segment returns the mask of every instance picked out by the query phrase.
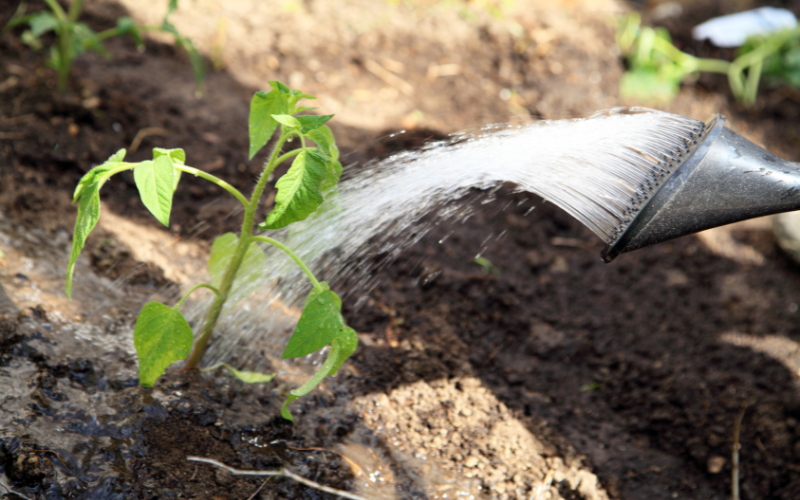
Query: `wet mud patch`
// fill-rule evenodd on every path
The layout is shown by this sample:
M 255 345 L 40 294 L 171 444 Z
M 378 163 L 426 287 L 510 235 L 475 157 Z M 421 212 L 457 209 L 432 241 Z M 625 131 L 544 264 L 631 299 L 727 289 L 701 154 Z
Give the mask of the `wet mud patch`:
M 27 318 L 18 323 L 4 317 L 0 321 L 2 408 L 0 415 L 0 472 L 5 474 L 1 485 L 33 498 L 160 498 L 173 495 L 202 498 L 247 498 L 256 491 L 264 479 L 235 477 L 223 470 L 185 460 L 190 455 L 213 458 L 236 467 L 252 469 L 274 469 L 289 465 L 300 473 L 332 486 L 346 489 L 353 474 L 337 454 L 310 447 L 289 423 L 278 417 L 259 416 L 261 403 L 247 390 L 231 387 L 229 380 L 203 382 L 193 373 L 177 373 L 166 377 L 162 388 L 142 390 L 136 378 L 109 375 L 89 359 L 67 357 L 59 363 L 41 351 L 57 352 L 57 343 L 38 333 L 43 323 Z M 285 494 L 304 498 L 306 487 L 283 479 L 270 486 L 261 498 L 271 498 L 276 487 Z M 231 424 L 230 412 L 248 412 L 248 425 L 240 427 Z M 278 399 L 266 403 L 276 408 Z

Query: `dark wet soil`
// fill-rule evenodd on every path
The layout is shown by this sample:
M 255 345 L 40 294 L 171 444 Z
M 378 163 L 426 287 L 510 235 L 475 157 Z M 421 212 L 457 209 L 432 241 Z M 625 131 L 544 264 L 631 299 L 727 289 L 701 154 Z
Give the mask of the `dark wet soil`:
M 762 225 L 732 231 L 731 240 L 765 256 L 762 266 L 720 254 L 693 236 L 623 256 L 609 266 L 600 262 L 598 239 L 558 209 L 507 186 L 465 223 L 445 223 L 375 277 L 377 285 L 360 309 L 344 304 L 348 322 L 361 333 L 362 345 L 345 374 L 299 404 L 299 422 L 294 428 L 278 416 L 281 393 L 186 373 L 168 374 L 151 393 L 138 388 L 130 359 L 119 355 L 120 372 L 82 352 L 57 360 L 47 333 L 49 303 L 0 319 L 0 373 L 27 377 L 16 398 L 0 401 L 2 419 L 16 430 L 0 429 L 0 475 L 6 476 L 0 498 L 174 498 L 243 499 L 252 496 L 263 480 L 239 478 L 211 467 L 186 462 L 187 455 L 209 456 L 241 469 L 272 469 L 287 465 L 307 477 L 337 488 L 352 489 L 355 471 L 333 449 L 338 442 L 366 442 L 387 460 L 402 498 L 436 498 L 391 450 L 382 428 L 395 425 L 410 453 L 423 453 L 447 474 L 477 478 L 482 498 L 530 498 L 550 471 L 572 470 L 596 476 L 600 483 L 581 489 L 574 479 L 555 479 L 548 498 L 616 499 L 729 498 L 733 426 L 741 410 L 741 490 L 744 499 L 800 499 L 800 325 L 800 269 L 776 249 L 771 233 Z M 72 229 L 71 192 L 81 175 L 150 127 L 168 130 L 168 142 L 158 134 L 145 137 L 128 158 L 142 160 L 154 146 L 184 145 L 194 166 L 208 170 L 246 191 L 259 171 L 260 161 L 246 162 L 246 111 L 251 91 L 224 73 L 210 73 L 204 100 L 163 90 L 163 79 L 187 90 L 194 87 L 185 58 L 170 47 L 150 41 L 143 55 L 124 42 L 112 42 L 113 63 L 90 57 L 78 62 L 66 96 L 54 96 L 52 72 L 41 68 L 42 58 L 7 32 L 0 42 L 0 210 L 14 225 L 54 233 Z M 694 88 L 686 89 L 675 106 L 684 110 L 714 93 L 735 119 L 745 123 L 770 147 L 800 159 L 796 116 L 800 107 L 791 99 L 775 100 L 766 88 L 755 110 L 739 110 L 721 82 L 702 78 Z M 170 232 L 201 243 L 240 224 L 222 192 L 207 183 L 185 177 L 174 201 Z M 135 260 L 126 246 L 98 233 L 87 246 L 95 273 L 144 289 L 173 286 L 161 270 Z M 338 126 L 345 157 L 357 165 L 444 135 L 451 130 L 412 130 L 399 136 Z M 111 211 L 151 227 L 159 227 L 140 206 L 132 177 L 123 177 L 105 186 L 103 200 Z M 258 498 L 332 498 L 284 479 L 266 483 Z M 572 90 L 551 73 L 534 91 L 570 99 Z M 505 445 L 524 434 L 534 436 L 524 458 L 509 458 Z M 531 79 L 536 64 L 517 56 L 512 70 Z M 472 260 L 480 253 L 500 271 L 488 274 Z M 678 42 L 697 15 L 693 14 L 674 26 Z M 486 38 L 500 54 L 515 53 L 504 40 Z M 531 115 L 544 114 L 521 83 Z M 603 78 L 612 83 L 621 69 L 620 65 L 603 69 Z M 23 270 L 11 270 L 1 285 L 10 289 Z M 98 412 L 86 413 L 77 401 L 98 401 Z M 109 324 L 131 321 L 122 314 Z M 134 77 L 139 72 L 164 78 Z M 469 421 L 475 411 L 485 419 Z

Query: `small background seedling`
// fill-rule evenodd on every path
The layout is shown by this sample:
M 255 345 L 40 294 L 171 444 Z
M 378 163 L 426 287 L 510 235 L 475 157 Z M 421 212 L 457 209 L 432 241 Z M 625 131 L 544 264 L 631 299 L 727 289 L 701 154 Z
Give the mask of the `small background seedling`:
M 16 12 L 7 25 L 6 29 L 25 25 L 29 27 L 20 35 L 23 42 L 36 49 L 43 49 L 45 42 L 41 37 L 50 32 L 54 32 L 56 36 L 55 43 L 49 47 L 50 56 L 47 64 L 57 71 L 57 90 L 62 93 L 66 90 L 68 75 L 74 59 L 87 51 L 93 51 L 108 59 L 112 58 L 103 45 L 103 41 L 113 37 L 131 35 L 140 51 L 144 51 L 144 44 L 140 33 L 158 31 L 172 34 L 175 38 L 176 44 L 188 53 L 197 83 L 197 93 L 201 94 L 205 71 L 202 56 L 198 53 L 190 39 L 182 36 L 169 20 L 170 15 L 177 9 L 177 0 L 169 0 L 167 11 L 160 25 L 138 26 L 133 19 L 127 16 L 118 18 L 116 26 L 97 33 L 86 24 L 79 21 L 84 0 L 74 0 L 66 12 L 56 0 L 43 0 L 49 10 L 26 15 L 27 3 L 21 2 Z
M 134 331 L 134 343 L 139 359 L 139 378 L 142 386 L 151 387 L 172 362 L 185 359 L 187 368 L 197 368 L 224 306 L 235 290 L 245 288 L 264 270 L 265 256 L 259 244 L 272 245 L 285 252 L 304 272 L 313 285 L 305 301 L 300 319 L 283 353 L 282 358 L 303 357 L 330 345 L 326 361 L 309 381 L 290 393 L 280 412 L 286 419 L 293 420 L 287 404 L 311 391 L 327 376 L 334 374 L 357 348 L 357 332 L 345 325 L 341 312 L 341 298 L 324 282 L 320 282 L 298 256 L 281 242 L 266 236 L 253 234 L 255 215 L 268 180 L 275 168 L 284 161 L 293 158 L 291 167 L 276 183 L 275 206 L 259 226 L 260 230 L 279 229 L 306 218 L 318 209 L 326 197 L 337 196 L 336 187 L 342 172 L 338 149 L 331 131 L 325 124 L 333 115 L 297 115 L 312 108 L 297 106 L 298 101 L 314 97 L 274 81 L 269 91 L 256 93 L 251 102 L 249 121 L 250 159 L 254 157 L 278 131 L 278 138 L 253 192 L 249 199 L 228 183 L 210 174 L 186 165 L 186 153 L 181 149 L 153 149 L 153 159 L 135 163 L 124 162 L 126 151 L 121 150 L 81 178 L 73 196 L 78 208 L 65 289 L 71 299 L 75 263 L 100 214 L 100 189 L 112 175 L 131 169 L 144 206 L 164 225 L 168 226 L 174 193 L 184 172 L 204 178 L 226 190 L 243 204 L 244 216 L 240 234 L 225 233 L 213 241 L 208 266 L 210 282 L 195 285 L 172 307 L 156 302 L 146 304 L 138 315 Z M 196 339 L 180 309 L 189 295 L 201 288 L 211 291 L 215 296 Z M 248 383 L 269 381 L 274 376 L 238 370 L 223 363 L 234 376 Z M 283 145 L 294 136 L 300 140 L 300 148 L 281 154 Z
M 500 276 L 500 270 L 488 259 L 479 255 L 474 258 L 473 263 L 480 266 L 483 274 L 491 274 L 495 276 Z
M 696 78 L 700 72 L 720 73 L 727 75 L 731 90 L 735 98 L 747 106 L 754 104 L 762 76 L 771 86 L 784 84 L 800 89 L 800 27 L 763 36 L 751 36 L 737 52 L 737 57 L 731 62 L 720 59 L 699 58 L 681 51 L 673 45 L 668 31 L 664 28 L 642 27 L 640 14 L 632 13 L 620 19 L 616 35 L 618 45 L 627 59 L 629 69 L 620 80 L 620 93 L 622 97 L 645 102 L 663 103 L 671 101 L 678 93 L 681 82 L 688 78 Z

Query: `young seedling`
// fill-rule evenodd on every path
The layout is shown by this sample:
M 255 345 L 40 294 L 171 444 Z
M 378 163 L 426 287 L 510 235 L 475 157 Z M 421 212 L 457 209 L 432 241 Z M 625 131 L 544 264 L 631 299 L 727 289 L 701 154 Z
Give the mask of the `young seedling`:
M 129 17 L 120 17 L 117 21 L 117 26 L 97 33 L 84 23 L 78 21 L 83 5 L 83 0 L 74 0 L 66 12 L 56 0 L 44 0 L 50 10 L 26 15 L 19 11 L 8 23 L 9 28 L 26 24 L 30 27 L 21 36 L 22 41 L 36 49 L 42 48 L 41 36 L 53 30 L 56 35 L 56 43 L 50 47 L 50 57 L 47 64 L 57 71 L 57 91 L 62 93 L 66 90 L 67 80 L 72 63 L 76 57 L 89 50 L 94 51 L 108 59 L 112 58 L 101 42 L 107 39 L 128 34 L 133 38 L 140 51 L 145 47 L 139 33 L 151 31 L 159 31 L 172 34 L 175 38 L 177 45 L 184 49 L 189 56 L 197 83 L 197 91 L 201 94 L 205 71 L 202 56 L 198 53 L 190 39 L 183 37 L 169 21 L 169 17 L 177 7 L 177 0 L 169 0 L 166 16 L 160 25 L 139 26 Z
M 328 357 L 317 373 L 305 384 L 291 392 L 282 408 L 282 416 L 293 421 L 288 404 L 311 391 L 327 376 L 333 374 L 357 348 L 357 336 L 353 329 L 345 325 L 341 312 L 341 298 L 324 282 L 320 282 L 302 260 L 290 249 L 280 242 L 266 236 L 253 234 L 255 214 L 271 173 L 283 161 L 294 158 L 290 170 L 276 182 L 277 193 L 273 209 L 259 226 L 259 230 L 278 229 L 305 219 L 319 208 L 326 195 L 333 193 L 342 171 L 338 150 L 331 131 L 325 124 L 333 115 L 296 115 L 311 108 L 297 106 L 298 100 L 315 98 L 274 80 L 269 91 L 256 93 L 251 101 L 249 118 L 250 160 L 264 147 L 277 130 L 279 134 L 273 150 L 249 199 L 228 183 L 210 174 L 185 164 L 186 156 L 182 149 L 153 149 L 153 159 L 136 163 L 124 162 L 125 150 L 120 150 L 104 163 L 92 169 L 78 182 L 73 201 L 78 201 L 78 213 L 74 231 L 72 252 L 67 270 L 66 293 L 71 298 L 75 264 L 89 234 L 99 220 L 101 187 L 114 174 L 133 169 L 134 179 L 145 207 L 164 225 L 168 227 L 173 195 L 184 172 L 204 178 L 231 193 L 244 206 L 244 218 L 239 236 L 226 232 L 212 243 L 209 267 L 211 282 L 195 285 L 172 307 L 152 301 L 139 312 L 134 332 L 134 343 L 139 359 L 139 378 L 142 386 L 151 387 L 171 363 L 186 358 L 186 367 L 197 368 L 224 306 L 234 289 L 240 287 L 263 269 L 265 258 L 259 243 L 276 246 L 294 260 L 307 276 L 313 286 L 305 301 L 300 319 L 282 355 L 285 359 L 305 356 L 330 345 Z M 200 287 L 210 290 L 216 297 L 207 312 L 202 328 L 193 343 L 193 330 L 179 310 L 189 295 Z M 247 382 L 268 380 L 250 372 L 240 372 L 226 365 L 234 375 Z M 284 144 L 292 137 L 300 138 L 300 148 L 281 154 Z
M 754 105 L 762 75 L 772 83 L 785 84 L 800 89 L 800 27 L 766 35 L 750 37 L 737 53 L 737 57 L 731 62 L 719 59 L 699 58 L 681 51 L 673 45 L 668 31 L 663 28 L 653 28 L 641 26 L 641 16 L 636 12 L 622 18 L 617 33 L 617 43 L 627 57 L 629 68 L 620 81 L 620 95 L 642 101 L 668 102 L 678 94 L 680 84 L 686 77 L 703 72 L 721 73 L 727 75 L 732 93 L 737 100 L 748 106 Z

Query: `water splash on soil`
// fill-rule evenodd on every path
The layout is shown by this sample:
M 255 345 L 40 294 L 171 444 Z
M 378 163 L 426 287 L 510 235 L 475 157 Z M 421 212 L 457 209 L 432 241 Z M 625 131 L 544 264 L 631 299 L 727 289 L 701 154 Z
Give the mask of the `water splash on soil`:
M 417 242 L 443 218 L 469 218 L 475 205 L 458 202 L 473 190 L 482 190 L 489 200 L 493 189 L 505 183 L 515 183 L 521 191 L 532 192 L 564 209 L 605 241 L 612 242 L 634 214 L 702 130 L 702 122 L 680 116 L 637 108 L 606 111 L 587 119 L 542 122 L 522 127 L 488 127 L 476 135 L 457 135 L 450 141 L 431 144 L 421 151 L 405 152 L 347 174 L 336 195 L 330 196 L 316 215 L 279 233 L 278 237 L 298 252 L 320 278 L 335 283 L 357 300 L 369 290 L 371 273 L 396 258 L 403 249 Z M 207 363 L 236 358 L 245 363 L 255 352 L 279 353 L 298 315 L 295 307 L 308 289 L 307 281 L 288 257 L 270 248 L 262 278 L 239 292 L 221 320 L 217 340 L 207 355 Z M 206 304 L 201 304 L 188 314 L 198 323 Z

